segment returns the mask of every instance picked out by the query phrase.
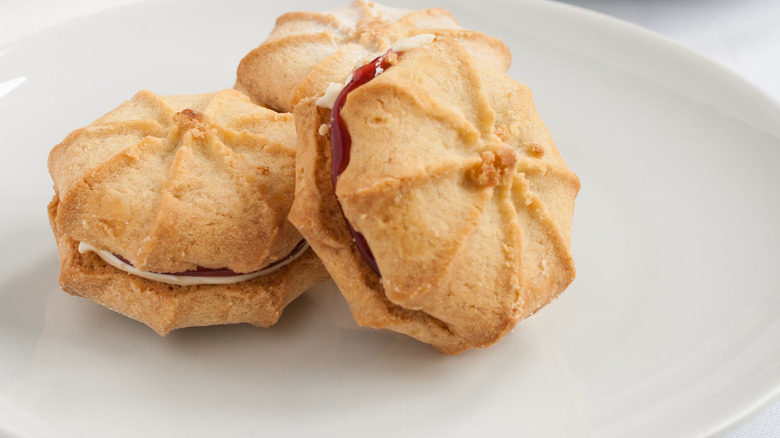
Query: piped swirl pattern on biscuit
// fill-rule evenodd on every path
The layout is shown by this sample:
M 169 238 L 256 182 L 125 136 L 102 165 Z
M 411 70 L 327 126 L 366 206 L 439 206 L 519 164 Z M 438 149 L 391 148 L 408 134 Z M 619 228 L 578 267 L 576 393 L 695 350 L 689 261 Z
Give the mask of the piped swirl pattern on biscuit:
M 358 324 L 397 331 L 417 338 L 449 354 L 494 343 L 525 318 L 559 295 L 575 277 L 569 241 L 575 196 L 580 188 L 579 179 L 565 164 L 535 108 L 528 88 L 491 68 L 483 66 L 456 40 L 441 38 L 428 46 L 401 53 L 397 63 L 349 94 L 341 113 L 352 140 L 350 161 L 334 188 L 330 179 L 331 135 L 320 127 L 330 119 L 330 110 L 318 107 L 313 99 L 300 104 L 295 113 L 299 138 L 296 195 L 290 217 L 322 259 L 349 303 Z M 346 228 L 347 221 L 366 238 L 382 277 L 365 263 Z
M 162 97 L 145 90 L 88 126 L 70 133 L 49 155 L 49 168 L 56 192 L 49 208 L 50 222 L 58 244 L 61 259 L 60 284 L 66 292 L 84 297 L 145 323 L 162 335 L 176 328 L 213 324 L 248 323 L 264 327 L 276 322 L 285 306 L 309 287 L 329 277 L 312 250 L 306 250 L 302 236 L 286 219 L 294 194 L 295 129 L 292 114 L 280 114 L 253 104 L 245 95 L 230 89 L 214 93 Z M 210 274 L 227 273 L 219 282 L 202 277 L 193 282 L 190 273 Z M 248 276 L 232 274 L 259 273 Z
M 502 72 L 507 70 L 511 61 L 509 49 L 499 40 L 478 32 L 463 29 L 449 11 L 442 9 L 408 10 L 389 7 L 373 2 L 356 0 L 352 4 L 326 12 L 289 12 L 278 18 L 275 27 L 266 41 L 243 58 L 238 67 L 235 88 L 247 94 L 258 104 L 280 111 L 292 111 L 298 102 L 306 98 L 321 95 L 330 82 L 341 82 L 361 60 L 365 61 L 388 49 L 394 41 L 421 34 L 427 34 L 456 39 L 484 64 Z
M 88 126 L 73 132 L 50 152 L 49 166 L 60 201 L 57 222 L 62 231 L 75 239 L 119 255 L 139 269 L 154 272 L 179 272 L 203 267 L 217 269 L 226 268 L 239 273 L 253 272 L 286 255 L 300 242 L 301 236 L 285 219 L 293 198 L 295 146 L 296 140 L 292 115 L 278 113 L 259 107 L 234 90 L 224 90 L 217 93 L 187 96 L 159 96 L 145 90 Z

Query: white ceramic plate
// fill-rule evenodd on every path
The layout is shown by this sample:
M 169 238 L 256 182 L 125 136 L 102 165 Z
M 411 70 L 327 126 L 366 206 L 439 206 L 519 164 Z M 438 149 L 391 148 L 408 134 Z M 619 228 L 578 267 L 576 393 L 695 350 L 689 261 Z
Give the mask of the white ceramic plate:
M 1 226 L 0 231 L 0 436 L 122 437 L 155 436 L 488 436 L 504 433 L 536 437 L 702 437 L 724 431 L 766 405 L 780 393 L 780 302 L 777 268 L 780 264 L 780 107 L 733 74 L 651 33 L 605 17 L 549 2 L 443 1 L 465 25 L 504 38 L 515 54 L 511 75 L 532 86 L 538 106 L 570 167 L 579 174 L 584 185 L 577 202 L 573 242 L 579 276 L 564 295 L 491 348 L 447 358 L 402 335 L 357 328 L 333 285 L 318 286 L 290 306 L 277 326 L 267 329 L 239 326 L 185 329 L 161 339 L 147 327 L 59 290 L 57 283 L 58 258 L 44 209 L 53 192 L 46 168 L 47 152 L 71 130 L 89 123 L 144 87 L 161 94 L 199 93 L 232 87 L 237 61 L 266 37 L 276 16 L 289 9 L 327 9 L 339 3 L 306 1 L 270 2 L 189 0 L 145 3 L 73 21 L 0 49 Z

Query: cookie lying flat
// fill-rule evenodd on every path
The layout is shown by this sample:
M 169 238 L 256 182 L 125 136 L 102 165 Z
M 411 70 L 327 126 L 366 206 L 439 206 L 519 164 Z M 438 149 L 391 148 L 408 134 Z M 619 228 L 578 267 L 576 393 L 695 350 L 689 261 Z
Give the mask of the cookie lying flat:
M 492 69 L 480 65 L 456 40 L 441 38 L 420 48 L 389 53 L 355 72 L 336 98 L 303 101 L 295 110 L 298 140 L 295 200 L 289 217 L 315 249 L 342 292 L 358 324 L 406 333 L 448 354 L 494 343 L 525 318 L 559 295 L 575 277 L 570 240 L 574 201 L 580 186 L 579 178 L 567 168 L 537 112 L 527 87 Z
M 276 113 L 251 103 L 247 97 L 232 89 L 210 94 L 162 97 L 145 90 L 88 126 L 73 132 L 49 154 L 49 167 L 56 193 L 49 207 L 49 217 L 58 244 L 61 260 L 60 283 L 65 291 L 88 298 L 151 326 L 162 335 L 179 327 L 246 322 L 264 327 L 275 323 L 285 306 L 310 286 L 327 278 L 326 272 L 296 229 L 286 219 L 293 197 L 296 135 L 292 115 Z
M 235 88 L 249 95 L 254 102 L 278 111 L 291 112 L 297 103 L 308 97 L 320 95 L 331 82 L 341 82 L 359 61 L 375 53 L 387 50 L 394 41 L 420 34 L 429 34 L 457 39 L 482 63 L 505 73 L 512 61 L 509 49 L 499 40 L 478 32 L 463 29 L 449 11 L 443 9 L 409 10 L 393 8 L 362 0 L 356 0 L 351 4 L 328 12 L 290 12 L 277 19 L 276 26 L 266 41 L 243 58 L 238 68 Z

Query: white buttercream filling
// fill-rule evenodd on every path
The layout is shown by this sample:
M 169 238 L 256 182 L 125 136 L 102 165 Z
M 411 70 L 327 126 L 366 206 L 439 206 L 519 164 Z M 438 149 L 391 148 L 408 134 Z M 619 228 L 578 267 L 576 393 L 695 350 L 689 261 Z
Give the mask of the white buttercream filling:
M 108 251 L 100 250 L 89 244 L 84 242 L 80 242 L 78 249 L 80 253 L 94 252 L 107 263 L 114 267 L 130 274 L 158 282 L 182 286 L 212 284 L 229 284 L 249 280 L 260 276 L 269 274 L 291 263 L 302 255 L 309 247 L 308 241 L 301 246 L 299 250 L 289 256 L 283 262 L 252 273 L 218 277 L 177 275 L 151 272 L 140 270 L 133 266 L 123 261 Z
M 331 82 L 328 86 L 323 96 L 319 98 L 316 102 L 317 106 L 324 108 L 332 109 L 336 99 L 346 84 L 335 83 Z

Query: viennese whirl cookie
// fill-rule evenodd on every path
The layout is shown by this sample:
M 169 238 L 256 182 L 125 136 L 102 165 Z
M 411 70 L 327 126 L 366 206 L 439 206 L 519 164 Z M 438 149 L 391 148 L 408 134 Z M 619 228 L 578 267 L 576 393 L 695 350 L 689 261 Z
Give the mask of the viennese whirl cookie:
M 295 200 L 289 217 L 316 251 L 341 290 L 359 324 L 408 334 L 448 354 L 495 343 L 521 320 L 547 304 L 567 287 L 576 275 L 570 249 L 571 220 L 580 179 L 568 169 L 535 108 L 529 88 L 476 60 L 457 39 L 416 37 L 416 45 L 403 42 L 351 74 L 344 87 L 332 85 L 324 97 L 300 102 L 295 111 L 298 139 Z
M 56 193 L 49 207 L 50 222 L 58 243 L 61 260 L 60 283 L 66 292 L 91 299 L 148 325 L 162 335 L 179 327 L 247 322 L 264 327 L 276 322 L 285 306 L 308 287 L 327 278 L 324 269 L 301 235 L 286 219 L 293 197 L 296 136 L 292 116 L 261 108 L 233 89 L 215 93 L 161 97 L 145 90 L 86 127 L 73 132 L 50 152 L 49 167 Z
M 506 72 L 512 58 L 507 47 L 499 40 L 478 32 L 463 29 L 449 11 L 442 9 L 408 10 L 388 7 L 370 1 L 356 0 L 348 5 L 328 12 L 290 12 L 278 18 L 275 27 L 265 42 L 245 56 L 238 67 L 235 88 L 249 95 L 255 103 L 280 111 L 291 112 L 297 103 L 306 98 L 320 95 L 331 82 L 341 82 L 359 61 L 373 54 L 387 50 L 394 41 L 421 34 L 428 34 L 457 39 L 481 64 Z

